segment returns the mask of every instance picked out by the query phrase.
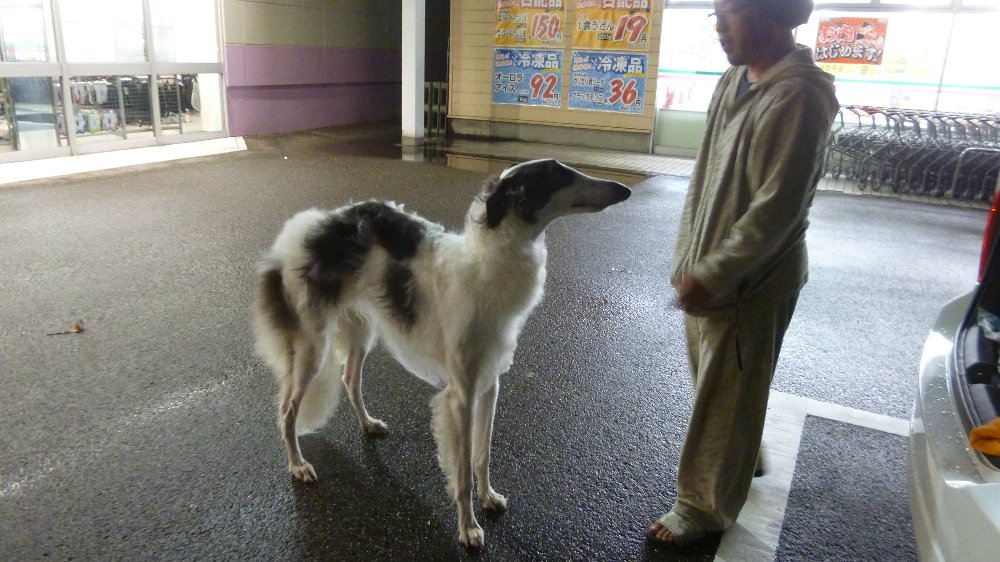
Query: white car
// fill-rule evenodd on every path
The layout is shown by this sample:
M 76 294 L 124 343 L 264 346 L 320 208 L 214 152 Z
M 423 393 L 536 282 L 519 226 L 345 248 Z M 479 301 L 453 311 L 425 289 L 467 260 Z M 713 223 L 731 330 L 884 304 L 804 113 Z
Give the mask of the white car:
M 986 455 L 969 447 L 970 429 L 994 421 L 1000 410 L 1000 374 L 997 367 L 999 343 L 994 338 L 1000 338 L 992 329 L 1000 329 L 1000 219 L 998 195 L 986 226 L 979 283 L 969 292 L 943 306 L 925 343 L 920 366 L 918 386 L 910 426 L 908 467 L 911 514 L 921 559 L 962 562 L 1000 561 L 1000 457 Z

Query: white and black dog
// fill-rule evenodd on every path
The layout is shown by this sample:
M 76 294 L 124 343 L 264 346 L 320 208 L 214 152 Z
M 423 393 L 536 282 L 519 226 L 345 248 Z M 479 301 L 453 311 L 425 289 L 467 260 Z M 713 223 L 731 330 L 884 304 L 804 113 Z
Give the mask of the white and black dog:
M 632 191 L 620 183 L 587 176 L 554 160 L 536 160 L 515 165 L 487 181 L 468 212 L 463 234 L 452 233 L 392 203 L 363 202 L 328 211 L 303 210 L 286 222 L 260 269 L 255 311 L 257 350 L 273 369 L 280 384 L 279 419 L 292 475 L 306 483 L 316 479 L 316 471 L 302 456 L 297 436 L 318 429 L 329 418 L 341 390 L 336 378 L 342 365 L 342 380 L 364 432 L 378 434 L 387 431 L 385 423 L 368 415 L 361 395 L 362 367 L 368 352 L 379 339 L 410 372 L 443 390 L 432 399 L 433 430 L 451 498 L 457 503 L 459 540 L 468 547 L 481 548 L 485 539 L 471 507 L 474 481 L 483 509 L 506 510 L 506 499 L 491 487 L 489 477 L 490 448 L 500 375 L 510 368 L 522 325 L 542 297 L 546 268 L 545 228 L 553 219 L 570 214 L 596 212 L 627 199 Z

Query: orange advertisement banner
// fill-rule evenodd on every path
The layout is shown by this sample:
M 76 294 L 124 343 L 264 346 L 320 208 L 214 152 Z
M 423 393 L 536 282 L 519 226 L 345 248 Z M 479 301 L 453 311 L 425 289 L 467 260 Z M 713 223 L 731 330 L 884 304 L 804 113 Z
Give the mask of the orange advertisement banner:
M 497 0 L 495 38 L 495 45 L 529 47 L 564 47 L 564 35 L 563 31 L 566 14 L 564 0 Z
M 575 0 L 575 21 L 572 46 L 575 48 L 604 50 L 647 51 L 649 47 L 649 40 L 651 0 Z
M 847 17 L 820 19 L 816 43 L 815 58 L 817 63 L 876 65 L 880 65 L 882 61 L 888 23 L 888 19 L 882 18 Z

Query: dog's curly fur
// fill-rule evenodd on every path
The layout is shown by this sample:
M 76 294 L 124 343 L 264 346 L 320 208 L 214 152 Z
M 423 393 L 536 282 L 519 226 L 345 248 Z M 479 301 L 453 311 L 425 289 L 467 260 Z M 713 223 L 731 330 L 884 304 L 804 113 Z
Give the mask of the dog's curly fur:
M 457 504 L 460 542 L 469 547 L 481 547 L 485 538 L 472 510 L 473 484 L 484 509 L 506 510 L 506 499 L 491 487 L 489 476 L 490 446 L 500 375 L 509 369 L 522 325 L 542 297 L 546 257 L 543 230 L 555 217 L 584 212 L 595 212 L 626 199 L 631 191 L 621 184 L 588 176 L 553 160 L 538 160 L 515 165 L 487 182 L 469 210 L 463 233 L 452 233 L 392 203 L 363 202 L 327 212 L 314 209 L 301 212 L 288 220 L 260 267 L 255 312 L 257 350 L 273 369 L 280 384 L 279 423 L 286 446 L 290 473 L 307 483 L 316 479 L 316 471 L 301 455 L 298 436 L 323 426 L 336 404 L 340 391 L 335 374 L 339 369 L 350 400 L 365 433 L 385 433 L 387 426 L 367 413 L 361 391 L 362 366 L 375 341 L 382 341 L 396 359 L 417 376 L 442 389 L 432 400 L 434 433 L 451 497 Z

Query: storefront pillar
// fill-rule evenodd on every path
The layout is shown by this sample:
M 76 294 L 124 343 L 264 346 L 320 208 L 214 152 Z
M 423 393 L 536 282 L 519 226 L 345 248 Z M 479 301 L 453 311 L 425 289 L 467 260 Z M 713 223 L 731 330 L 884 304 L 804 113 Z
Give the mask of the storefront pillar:
M 424 72 L 425 30 L 425 0 L 403 0 L 402 5 L 402 126 L 402 141 L 404 145 L 418 146 L 424 143 Z

